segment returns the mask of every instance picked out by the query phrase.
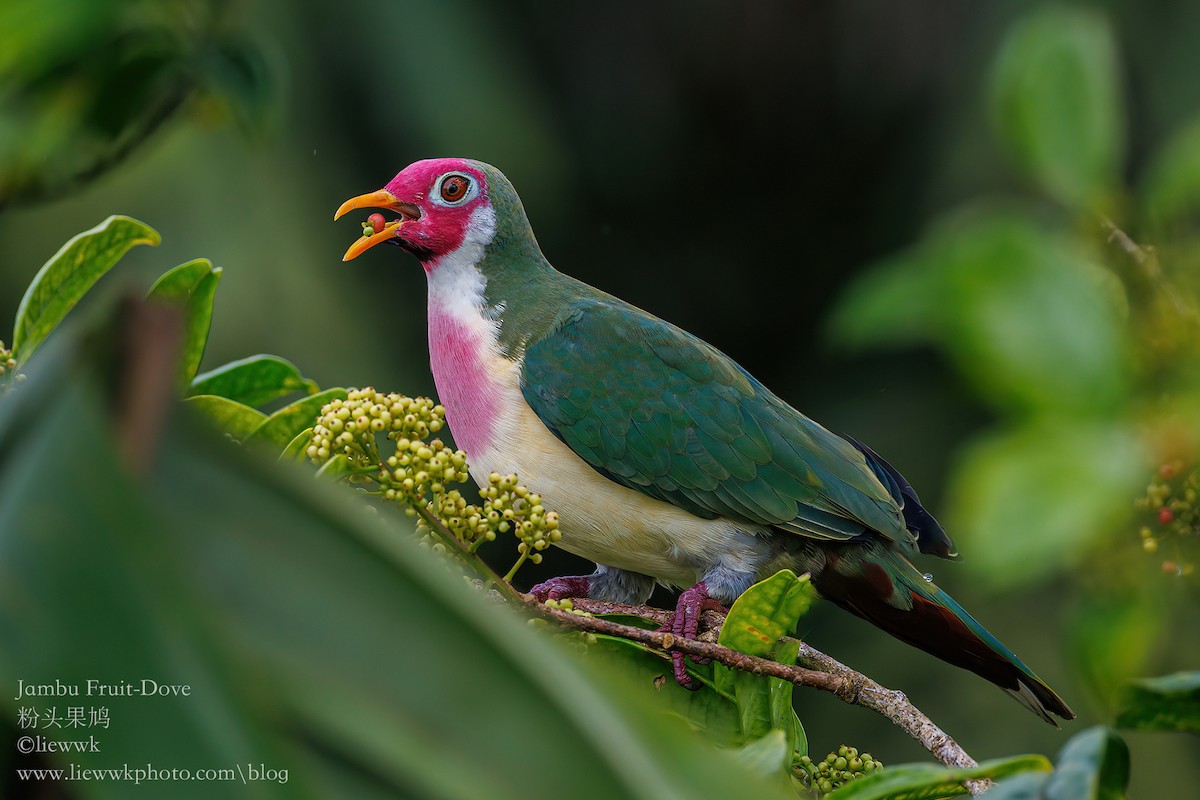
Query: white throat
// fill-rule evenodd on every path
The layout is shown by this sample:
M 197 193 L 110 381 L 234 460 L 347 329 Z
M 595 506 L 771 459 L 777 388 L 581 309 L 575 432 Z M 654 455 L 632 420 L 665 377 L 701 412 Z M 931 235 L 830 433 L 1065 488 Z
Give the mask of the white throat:
M 430 312 L 435 304 L 452 316 L 462 319 L 481 316 L 485 305 L 484 292 L 486 281 L 478 266 L 485 256 L 485 251 L 495 235 L 496 212 L 487 204 L 480 206 L 472 215 L 465 232 L 462 243 L 457 249 L 446 254 L 431 264 L 428 278 Z

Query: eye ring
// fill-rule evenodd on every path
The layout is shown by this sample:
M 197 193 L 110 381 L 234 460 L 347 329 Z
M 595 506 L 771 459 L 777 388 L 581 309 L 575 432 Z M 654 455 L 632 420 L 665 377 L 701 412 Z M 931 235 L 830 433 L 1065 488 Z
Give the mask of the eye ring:
M 458 172 L 452 172 L 441 176 L 436 183 L 436 190 L 433 198 L 438 204 L 451 207 L 462 205 L 477 194 L 477 182 L 469 176 Z

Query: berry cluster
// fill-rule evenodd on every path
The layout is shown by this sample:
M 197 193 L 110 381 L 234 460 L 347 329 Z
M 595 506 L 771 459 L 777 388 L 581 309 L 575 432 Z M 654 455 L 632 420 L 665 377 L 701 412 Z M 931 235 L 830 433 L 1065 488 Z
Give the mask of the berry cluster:
M 380 393 L 370 388 L 349 391 L 345 400 L 336 399 L 324 406 L 313 428 L 306 454 L 315 464 L 325 464 L 332 458 L 345 457 L 348 468 L 342 471 L 350 482 L 362 486 L 364 491 L 400 505 L 411 516 L 417 516 L 417 531 L 440 552 L 446 550 L 435 534 L 444 531 L 461 541 L 472 554 L 485 542 L 495 540 L 498 533 L 512 532 L 519 540 L 519 559 L 505 578 L 509 581 L 524 561 L 541 562 L 541 551 L 561 538 L 557 512 L 545 510 L 540 497 L 519 483 L 516 475 L 490 474 L 488 485 L 481 489 L 482 507 L 468 502 L 461 492 L 448 486 L 467 482 L 468 474 L 466 453 L 448 448 L 439 438 L 428 438 L 444 427 L 444 408 L 430 399 Z M 394 442 L 394 452 L 385 458 L 379 448 L 379 434 Z
M 521 557 L 513 571 L 526 560 L 536 564 L 541 562 L 542 557 L 540 552 L 561 539 L 557 512 L 545 510 L 540 495 L 531 492 L 518 482 L 517 474 L 502 476 L 496 473 L 490 473 L 488 486 L 481 489 L 480 494 L 484 501 L 484 512 L 488 523 L 501 533 L 511 530 L 520 541 L 518 548 Z
M 1135 508 L 1152 516 L 1152 522 L 1141 527 L 1140 534 L 1143 548 L 1147 553 L 1157 554 L 1163 546 L 1171 546 L 1176 557 L 1162 560 L 1162 568 L 1165 573 L 1178 576 L 1188 576 L 1194 573 L 1194 564 L 1184 556 L 1186 547 L 1195 547 L 1200 535 L 1200 507 L 1196 504 L 1200 492 L 1200 469 L 1184 476 L 1183 462 L 1172 461 L 1161 465 L 1146 488 L 1145 494 L 1135 500 Z
M 573 650 L 581 654 L 587 654 L 591 646 L 596 644 L 599 640 L 595 634 L 587 631 L 573 631 L 569 629 L 558 629 L 556 633 L 558 638 Z M 548 599 L 543 603 L 546 607 L 568 612 L 577 616 L 589 617 L 594 615 L 574 607 L 573 601 L 569 598 L 561 599 Z M 545 617 L 535 616 L 526 621 L 531 627 L 541 630 L 549 628 L 550 623 Z
M 13 357 L 12 350 L 7 348 L 2 340 L 0 340 L 0 377 L 4 376 L 8 371 L 16 368 L 16 361 Z
M 856 748 L 842 745 L 837 752 L 831 753 L 819 762 L 813 762 L 809 756 L 801 757 L 800 764 L 802 778 L 813 791 L 820 795 L 827 794 L 850 781 L 881 769 L 884 765 L 867 753 L 860 754 Z
M 358 473 L 379 471 L 382 479 L 387 480 L 376 436 L 380 432 L 396 442 L 396 463 L 387 465 L 408 467 L 417 463 L 434 468 L 435 454 L 445 452 L 445 446 L 438 439 L 436 447 L 423 441 L 432 433 L 437 433 L 444 425 L 444 409 L 427 398 L 410 398 L 397 394 L 384 394 L 369 388 L 349 390 L 346 400 L 335 399 L 323 407 L 314 427 L 306 454 L 315 463 L 323 463 L 338 455 L 344 455 Z M 454 455 L 436 457 L 440 470 L 438 477 L 445 478 L 445 461 Z M 432 480 L 432 472 L 427 472 L 420 484 Z M 465 454 L 458 453 L 465 468 Z

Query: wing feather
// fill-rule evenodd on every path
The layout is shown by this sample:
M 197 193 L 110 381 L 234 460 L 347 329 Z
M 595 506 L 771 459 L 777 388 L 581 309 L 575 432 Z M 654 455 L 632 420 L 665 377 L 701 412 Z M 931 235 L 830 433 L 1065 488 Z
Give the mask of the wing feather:
M 870 453 L 823 428 L 775 396 L 728 357 L 691 335 L 614 298 L 592 297 L 577 300 L 557 318 L 547 334 L 525 346 L 521 389 L 528 404 L 549 429 L 591 466 L 614 481 L 704 517 L 725 516 L 820 539 L 847 540 L 876 534 L 909 546 L 914 540 L 902 513 L 907 488 Z

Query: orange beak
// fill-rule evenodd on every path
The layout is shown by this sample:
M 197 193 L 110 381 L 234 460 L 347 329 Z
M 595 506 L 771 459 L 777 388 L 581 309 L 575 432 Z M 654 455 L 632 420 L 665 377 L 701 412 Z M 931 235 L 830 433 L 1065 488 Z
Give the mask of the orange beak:
M 401 219 L 385 224 L 382 230 L 369 236 L 364 235 L 352 244 L 343 257 L 343 261 L 350 261 L 376 245 L 394 238 L 400 227 L 406 222 L 419 216 L 421 211 L 415 206 L 400 201 L 387 190 L 380 190 L 350 199 L 341 205 L 335 214 L 335 220 L 352 210 L 363 208 L 377 208 L 392 211 L 401 214 Z

